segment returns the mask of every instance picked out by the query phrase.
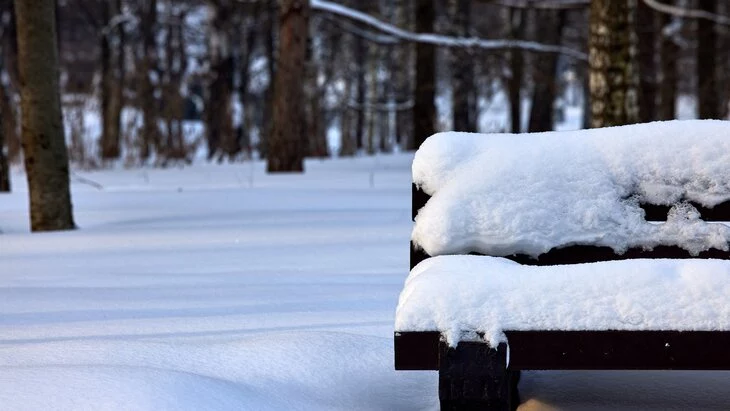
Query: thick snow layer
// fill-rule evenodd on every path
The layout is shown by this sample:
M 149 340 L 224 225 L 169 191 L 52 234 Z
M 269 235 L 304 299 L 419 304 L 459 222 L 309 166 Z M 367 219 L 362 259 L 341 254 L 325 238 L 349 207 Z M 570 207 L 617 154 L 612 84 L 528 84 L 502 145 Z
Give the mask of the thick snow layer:
M 505 330 L 730 330 L 730 260 L 648 260 L 644 259 L 557 266 L 524 266 L 503 258 L 483 256 L 439 256 L 425 260 L 415 267 L 406 281 L 397 309 L 396 331 L 443 331 L 452 343 L 458 342 L 463 331 L 484 332 L 488 341 L 503 342 Z
M 14 192 L 0 197 L 0 410 L 107 410 L 252 410 L 438 410 L 437 373 L 393 371 L 393 316 L 408 268 L 408 240 L 410 233 L 410 154 L 307 163 L 305 175 L 264 175 L 264 164 L 202 165 L 183 168 L 75 172 L 72 186 L 77 232 L 29 234 L 24 175 L 13 174 Z M 573 409 L 588 410 L 725 410 L 730 402 L 730 373 L 646 373 L 525 372 L 520 382 L 521 410 Z M 84 182 L 83 178 L 103 185 L 102 191 Z
M 710 207 L 730 199 L 730 122 L 705 120 L 661 122 L 592 130 L 527 134 L 495 134 L 441 133 L 427 139 L 415 156 L 412 169 L 413 181 L 434 197 L 419 211 L 412 235 L 413 241 L 431 255 L 451 254 L 476 251 L 491 255 L 507 255 L 521 253 L 537 256 L 553 248 L 575 244 L 593 244 L 611 247 L 619 253 L 633 247 L 651 248 L 660 245 L 679 245 L 694 254 L 712 248 L 727 250 L 730 231 L 725 225 L 704 223 L 690 204 L 682 204 L 673 208 L 666 224 L 653 224 L 646 222 L 639 202 L 667 205 L 680 201 L 692 201 Z

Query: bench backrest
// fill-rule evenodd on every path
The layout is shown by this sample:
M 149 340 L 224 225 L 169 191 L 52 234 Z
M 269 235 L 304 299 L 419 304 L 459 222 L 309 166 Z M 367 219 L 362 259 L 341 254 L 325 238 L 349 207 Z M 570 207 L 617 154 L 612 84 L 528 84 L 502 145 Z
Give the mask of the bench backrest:
M 622 254 L 618 255 L 611 248 L 586 245 L 576 245 L 568 247 L 553 249 L 535 259 L 526 255 L 518 254 L 504 257 L 522 264 L 531 265 L 545 265 L 574 264 L 601 261 L 641 258 L 699 258 L 730 259 L 730 251 L 712 249 L 702 252 L 696 256 L 692 256 L 688 251 L 676 246 L 658 246 L 651 250 L 646 250 L 639 248 L 633 248 Z M 706 208 L 698 204 L 693 204 L 700 214 L 702 221 L 730 221 L 730 201 L 719 204 L 712 208 Z M 645 211 L 647 221 L 666 221 L 670 206 L 664 206 L 649 204 L 641 204 Z M 412 184 L 412 220 L 431 197 Z M 411 269 L 430 256 L 411 242 L 410 263 Z

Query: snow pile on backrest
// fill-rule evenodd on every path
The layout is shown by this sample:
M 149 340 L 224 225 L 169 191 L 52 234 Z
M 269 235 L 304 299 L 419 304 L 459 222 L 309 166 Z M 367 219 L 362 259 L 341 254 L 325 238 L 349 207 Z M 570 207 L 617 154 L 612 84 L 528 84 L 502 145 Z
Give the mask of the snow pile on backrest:
M 591 244 L 610 247 L 619 253 L 634 247 L 650 248 L 660 245 L 677 245 L 694 254 L 712 248 L 727 250 L 730 237 L 730 228 L 722 224 L 705 223 L 690 204 L 682 203 L 672 208 L 667 222 L 662 224 L 648 223 L 639 202 L 668 205 L 683 201 L 692 201 L 710 207 L 730 199 L 730 122 L 710 120 L 660 122 L 582 131 L 523 134 L 501 134 L 439 133 L 426 140 L 415 156 L 412 169 L 413 181 L 432 197 L 418 213 L 411 239 L 431 255 L 452 254 L 473 251 L 499 256 L 521 253 L 537 256 L 553 248 L 576 244 Z
M 704 259 L 642 259 L 559 266 L 524 266 L 500 257 L 459 255 L 433 257 L 422 262 L 411 271 L 399 299 L 395 327 L 395 331 L 441 331 L 453 345 L 463 338 L 462 331 L 483 332 L 488 342 L 505 342 L 503 330 L 708 330 L 730 330 L 730 261 Z

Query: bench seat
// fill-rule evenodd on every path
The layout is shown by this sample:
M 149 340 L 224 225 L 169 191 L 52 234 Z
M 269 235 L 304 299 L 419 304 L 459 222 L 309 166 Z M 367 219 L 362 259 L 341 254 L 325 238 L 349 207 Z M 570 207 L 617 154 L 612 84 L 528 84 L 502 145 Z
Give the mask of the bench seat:
M 459 342 L 462 332 L 479 331 L 489 343 L 506 342 L 501 331 L 556 330 L 572 331 L 591 330 L 648 330 L 709 331 L 730 330 L 730 261 L 706 259 L 643 259 L 538 267 L 521 265 L 503 258 L 467 255 L 433 257 L 422 262 L 413 269 L 404 286 L 397 310 L 395 329 L 399 331 L 438 331 L 444 334 L 452 346 Z

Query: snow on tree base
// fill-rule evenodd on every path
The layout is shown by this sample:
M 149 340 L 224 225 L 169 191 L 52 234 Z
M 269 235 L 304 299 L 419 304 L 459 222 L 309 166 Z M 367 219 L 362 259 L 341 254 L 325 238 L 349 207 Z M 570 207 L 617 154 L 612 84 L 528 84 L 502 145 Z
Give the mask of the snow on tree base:
M 503 330 L 654 330 L 705 331 L 730 330 L 730 261 L 690 259 L 680 260 L 658 259 L 641 259 L 558 266 L 524 266 L 503 258 L 465 255 L 432 257 L 422 262 L 411 271 L 398 302 L 395 331 L 442 331 L 452 346 L 459 342 L 464 331 L 483 332 L 490 343 L 506 342 Z
M 418 213 L 411 240 L 431 255 L 453 254 L 471 251 L 500 256 L 520 253 L 537 256 L 553 248 L 575 244 L 590 244 L 610 247 L 619 253 L 631 248 L 650 248 L 660 245 L 676 245 L 694 254 L 713 248 L 727 250 L 730 237 L 730 226 L 703 222 L 689 201 L 711 207 L 730 199 L 730 122 L 709 120 L 659 122 L 590 130 L 525 134 L 500 134 L 440 133 L 429 138 L 416 154 L 413 164 L 413 181 L 432 197 Z M 665 224 L 647 222 L 639 203 L 674 205 Z

